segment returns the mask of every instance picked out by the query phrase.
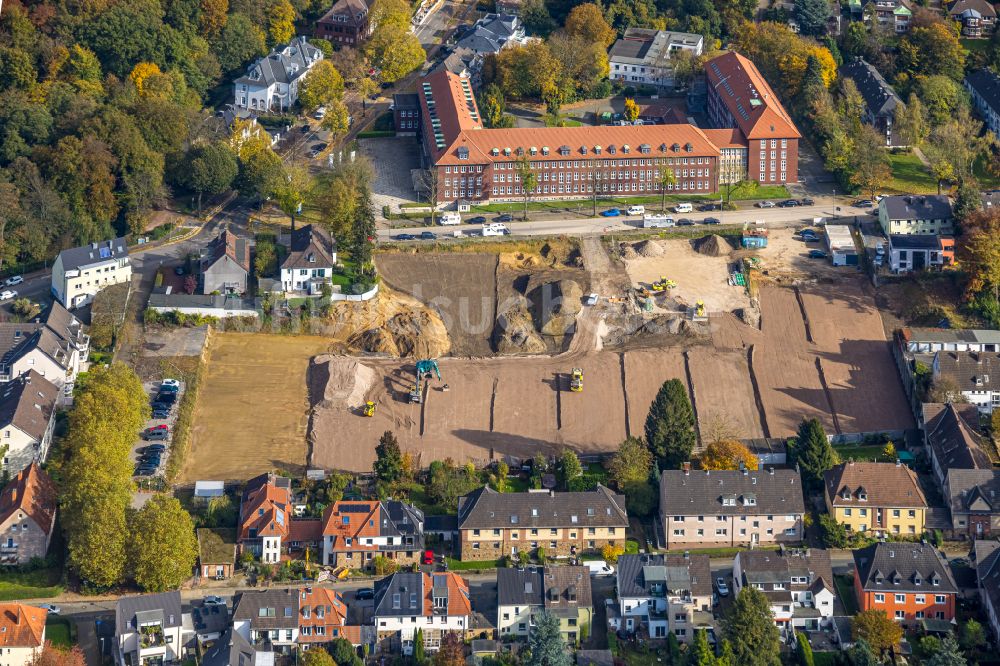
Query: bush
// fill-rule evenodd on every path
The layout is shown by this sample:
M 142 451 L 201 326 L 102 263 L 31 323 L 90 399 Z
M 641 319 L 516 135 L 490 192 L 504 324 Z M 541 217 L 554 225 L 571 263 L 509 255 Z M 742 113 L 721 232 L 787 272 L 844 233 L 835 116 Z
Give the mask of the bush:
M 27 298 L 20 298 L 15 300 L 12 306 L 12 310 L 14 314 L 27 319 L 35 316 L 39 311 L 39 307 Z

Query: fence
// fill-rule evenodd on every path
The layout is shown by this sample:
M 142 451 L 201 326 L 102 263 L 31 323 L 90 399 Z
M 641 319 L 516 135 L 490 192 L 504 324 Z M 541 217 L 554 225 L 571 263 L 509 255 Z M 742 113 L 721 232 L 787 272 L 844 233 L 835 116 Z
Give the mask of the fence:
M 333 293 L 330 297 L 331 301 L 341 301 L 360 302 L 369 300 L 376 296 L 379 290 L 378 284 L 374 284 L 369 290 L 360 294 L 351 294 Z

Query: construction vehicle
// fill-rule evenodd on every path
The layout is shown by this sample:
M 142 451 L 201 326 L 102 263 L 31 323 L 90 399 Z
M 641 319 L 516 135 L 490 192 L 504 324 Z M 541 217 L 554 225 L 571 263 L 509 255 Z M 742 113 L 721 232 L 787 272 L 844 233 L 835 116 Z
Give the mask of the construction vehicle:
M 422 381 L 430 379 L 435 374 L 438 380 L 441 381 L 441 374 L 436 360 L 432 359 L 424 359 L 416 362 L 415 371 L 415 384 L 410 393 L 410 401 L 414 403 L 422 403 Z
M 700 320 L 704 321 L 707 317 L 705 303 L 701 300 L 697 300 L 694 306 L 689 308 L 689 315 L 691 319 L 696 321 Z
M 657 292 L 662 292 L 667 291 L 677 286 L 675 281 L 664 276 L 661 276 L 659 280 L 655 282 L 651 285 L 652 291 Z
M 375 403 L 372 401 L 367 401 L 364 406 L 363 411 L 363 415 L 366 417 L 373 417 L 375 413 L 376 407 Z
M 583 372 L 581 368 L 573 368 L 571 372 L 570 389 L 573 392 L 583 392 Z

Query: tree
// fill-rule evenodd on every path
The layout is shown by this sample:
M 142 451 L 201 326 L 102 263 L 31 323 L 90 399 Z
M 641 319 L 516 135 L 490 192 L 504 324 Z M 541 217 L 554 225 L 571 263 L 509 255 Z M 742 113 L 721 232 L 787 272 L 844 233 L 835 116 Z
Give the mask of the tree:
M 631 514 L 639 516 L 647 516 L 651 515 L 658 505 L 658 491 L 656 486 L 648 481 L 633 481 L 627 483 L 621 489 L 626 497 L 626 505 L 627 511 Z
M 863 639 L 858 639 L 848 652 L 849 660 L 852 666 L 876 666 L 880 663 L 879 659 L 875 656 L 869 644 Z
M 349 132 L 351 125 L 351 116 L 347 107 L 342 99 L 334 99 L 327 103 L 327 109 L 326 114 L 321 123 L 322 128 L 331 133 L 331 143 L 343 139 Z
M 739 469 L 741 462 L 746 469 L 757 470 L 759 465 L 757 457 L 744 445 L 736 440 L 722 440 L 709 443 L 701 455 L 700 460 L 701 468 L 708 470 L 734 470 Z
M 544 612 L 537 617 L 535 626 L 531 631 L 528 641 L 530 655 L 524 662 L 526 666 L 570 666 L 572 660 L 560 630 L 560 620 L 553 614 Z
M 320 107 L 342 99 L 344 92 L 344 80 L 340 73 L 330 61 L 324 59 L 314 65 L 300 86 L 299 99 L 304 111 L 310 113 Z
M 968 663 L 962 654 L 958 641 L 950 633 L 941 640 L 940 649 L 931 656 L 925 663 L 929 666 L 964 666 Z
M 609 463 L 609 469 L 610 477 L 619 489 L 632 482 L 646 482 L 649 478 L 654 460 L 652 454 L 640 438 L 630 437 L 623 441 Z
M 369 271 L 372 261 L 372 249 L 377 232 L 374 217 L 371 206 L 369 192 L 359 193 L 359 198 L 363 197 L 364 201 L 359 202 L 357 215 L 351 226 L 349 242 L 350 253 L 357 265 L 364 271 Z
M 814 666 L 815 663 L 811 646 L 809 642 L 807 634 L 800 631 L 797 635 L 796 653 L 799 666 Z
M 919 78 L 916 85 L 919 95 L 911 93 L 911 97 L 916 97 L 924 109 L 928 119 L 933 126 L 938 126 L 944 124 L 962 110 L 966 110 L 968 106 L 966 94 L 961 84 L 944 75 L 933 75 Z
M 378 480 L 385 483 L 393 483 L 402 477 L 402 454 L 397 440 L 392 431 L 385 431 L 381 437 L 375 450 L 376 458 L 374 465 L 374 472 Z
M 202 197 L 204 193 L 219 194 L 228 190 L 232 185 L 239 172 L 239 164 L 235 154 L 228 146 L 222 143 L 216 143 L 200 144 L 192 148 L 188 153 L 187 165 L 184 171 L 183 181 L 185 185 L 198 194 L 198 210 L 200 215 L 202 208 Z
M 659 188 L 661 193 L 661 213 L 666 212 L 665 203 L 665 198 L 668 190 L 671 190 L 677 182 L 676 174 L 673 167 L 661 162 L 657 165 L 656 174 L 656 184 Z
M 275 195 L 280 187 L 286 182 L 284 166 L 281 159 L 269 146 L 257 141 L 248 143 L 241 152 L 239 170 L 235 183 L 237 189 L 242 195 L 256 199 L 261 202 Z
M 524 200 L 524 209 L 523 220 L 528 220 L 528 205 L 531 197 L 538 187 L 538 175 L 532 170 L 532 166 L 527 157 L 523 155 L 514 164 L 516 182 L 520 183 L 518 184 Z
M 960 643 L 963 649 L 972 651 L 980 648 L 986 644 L 986 634 L 983 625 L 973 618 L 969 618 L 960 627 Z
M 523 99 L 528 98 L 541 99 L 546 89 L 554 87 L 558 91 L 557 83 L 562 75 L 562 65 L 554 56 L 546 42 L 539 40 L 523 45 L 503 49 L 500 53 L 487 59 L 484 68 L 484 81 L 489 73 L 492 77 L 487 82 L 494 82 L 510 97 Z
M 1000 299 L 1000 212 L 995 210 L 975 212 L 967 216 L 964 222 L 965 231 L 956 246 L 957 254 L 969 277 L 966 287 L 966 298 L 980 297 L 985 294 L 995 305 Z
M 583 474 L 583 468 L 577 455 L 572 449 L 564 448 L 560 454 L 557 463 L 557 467 L 561 484 L 568 489 L 571 482 Z
M 295 231 L 295 216 L 300 213 L 305 200 L 306 194 L 310 186 L 310 177 L 306 169 L 296 166 L 286 171 L 284 180 L 277 185 L 272 195 L 281 211 L 288 215 L 291 221 L 291 230 Z
M 730 641 L 737 663 L 746 666 L 779 666 L 781 662 L 780 657 L 780 638 L 778 630 L 774 623 L 769 601 L 761 591 L 746 585 L 740 591 L 729 610 L 722 620 L 723 635 Z
M 380 69 L 382 79 L 388 83 L 394 83 L 419 67 L 426 61 L 426 53 L 418 38 L 409 31 L 409 25 L 390 24 L 378 26 L 369 39 L 366 49 L 373 64 Z
M 346 639 L 342 638 L 337 638 L 329 645 L 331 655 L 338 666 L 363 666 L 361 659 L 357 656 L 357 652 L 353 645 Z
M 143 507 L 135 513 L 131 521 L 130 557 L 136 583 L 144 590 L 150 592 L 161 592 L 179 587 L 182 582 L 190 578 L 198 554 L 198 546 L 191 517 L 173 496 L 158 494 L 149 499 Z
M 670 379 L 662 385 L 650 408 L 645 424 L 646 441 L 652 452 L 657 458 L 660 469 L 677 469 L 681 463 L 689 460 L 696 441 L 694 412 L 685 386 L 679 379 Z
M 957 192 L 953 211 L 956 219 L 962 222 L 972 214 L 982 209 L 982 195 L 977 181 L 972 176 L 961 178 Z
M 854 139 L 854 146 L 852 164 L 851 182 L 859 187 L 873 200 L 879 190 L 892 179 L 892 173 L 885 145 L 885 136 L 869 125 L 861 125 Z
M 228 0 L 201 0 L 200 4 L 199 25 L 199 33 L 206 39 L 213 39 L 217 37 L 227 24 L 229 4 Z
M 290 41 L 295 36 L 295 10 L 289 0 L 272 0 L 265 11 L 269 44 L 272 46 Z
M 71 648 L 66 648 L 55 646 L 50 641 L 46 641 L 41 651 L 32 659 L 28 662 L 30 666 L 86 666 L 85 656 L 82 650 L 78 645 Z
M 792 449 L 794 464 L 798 465 L 802 478 L 803 485 L 807 492 L 813 492 L 822 488 L 824 473 L 837 464 L 836 455 L 831 446 L 821 423 L 815 418 L 803 420 L 799 427 L 797 437 Z
M 722 642 L 722 647 L 717 662 L 717 666 L 740 666 L 737 661 L 730 641 L 724 638 Z
M 433 662 L 433 666 L 464 666 L 466 663 L 465 656 L 464 643 L 459 632 L 450 631 L 445 633 L 441 639 L 441 643 L 438 652 L 434 655 Z
M 326 650 L 321 647 L 311 646 L 310 649 L 302 653 L 302 660 L 303 666 L 338 666 L 338 664 Z
M 606 543 L 601 550 L 602 557 L 607 563 L 612 564 L 616 563 L 618 559 L 625 551 L 624 547 L 610 543 Z
M 897 623 L 888 617 L 884 610 L 874 608 L 857 613 L 852 620 L 852 633 L 856 639 L 863 639 L 871 648 L 876 655 L 880 655 L 897 645 L 903 634 L 902 627 Z
M 415 633 L 414 638 L 413 659 L 416 664 L 423 664 L 426 660 L 424 638 L 422 630 L 418 628 Z
M 507 463 L 499 460 L 496 464 L 496 472 L 490 475 L 490 485 L 498 492 L 503 493 L 510 492 L 510 483 L 508 479 L 509 471 L 509 467 Z
M 802 34 L 809 35 L 822 35 L 826 30 L 826 25 L 831 15 L 830 6 L 827 0 L 795 0 L 795 17 Z
M 564 31 L 571 36 L 582 38 L 588 42 L 600 45 L 605 50 L 615 42 L 617 36 L 615 31 L 607 22 L 600 7 L 593 3 L 586 3 L 575 6 L 569 13 L 564 24 Z
M 241 67 L 253 58 L 267 53 L 265 32 L 245 15 L 241 13 L 234 13 L 229 16 L 225 25 L 213 46 L 221 68 L 223 72 L 231 72 Z
M 935 22 L 930 25 L 914 27 L 899 40 L 897 62 L 901 69 L 913 75 L 929 75 L 942 74 L 960 81 L 964 70 L 966 53 L 959 40 L 958 32 L 954 27 L 943 22 Z
M 687 662 L 688 666 L 717 666 L 717 661 L 716 656 L 708 642 L 706 629 L 697 629 L 694 636 L 694 640 L 692 644 Z
M 372 566 L 376 575 L 381 576 L 386 576 L 391 574 L 398 569 L 398 565 L 396 561 L 382 555 L 377 555 L 373 560 Z
M 480 96 L 479 108 L 480 108 L 484 125 L 488 128 L 503 128 L 512 126 L 512 119 L 505 114 L 505 100 L 503 92 L 495 83 L 492 83 L 485 87 Z
M 920 147 L 929 136 L 930 130 L 927 119 L 927 113 L 923 104 L 916 93 L 911 93 L 905 105 L 897 110 L 895 127 L 903 143 L 913 147 Z
M 819 521 L 822 532 L 824 545 L 828 548 L 848 548 L 850 545 L 850 540 L 844 524 L 839 522 L 835 517 L 827 513 L 823 513 L 820 517 Z
M 626 120 L 633 123 L 640 115 L 640 110 L 638 105 L 633 98 L 625 98 L 624 107 L 624 112 L 623 114 Z

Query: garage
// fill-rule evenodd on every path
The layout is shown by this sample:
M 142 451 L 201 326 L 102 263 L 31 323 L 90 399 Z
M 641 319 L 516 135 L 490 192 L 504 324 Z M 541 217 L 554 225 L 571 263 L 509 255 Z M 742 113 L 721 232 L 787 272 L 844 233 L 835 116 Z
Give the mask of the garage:
M 846 225 L 826 225 L 826 236 L 829 253 L 834 266 L 857 266 L 859 262 L 859 256 L 850 227 Z

